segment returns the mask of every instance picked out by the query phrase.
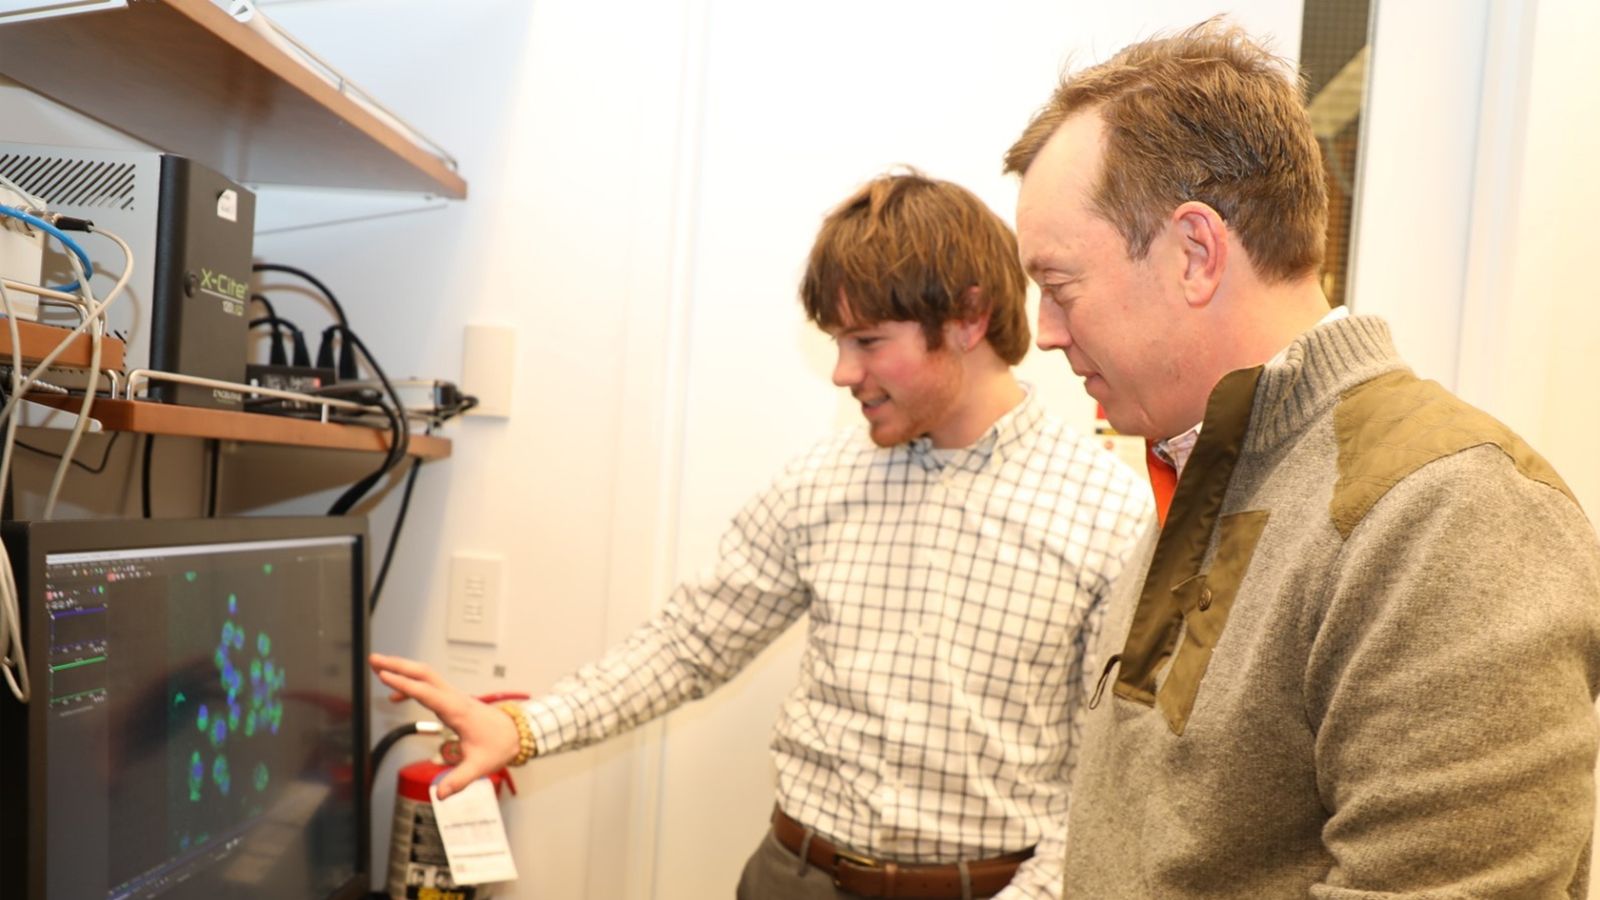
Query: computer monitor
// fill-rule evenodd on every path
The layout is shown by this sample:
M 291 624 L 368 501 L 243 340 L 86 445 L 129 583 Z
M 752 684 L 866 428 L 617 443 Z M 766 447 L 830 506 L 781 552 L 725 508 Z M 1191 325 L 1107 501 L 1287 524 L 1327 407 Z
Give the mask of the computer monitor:
M 32 698 L 26 706 L 0 688 L 0 895 L 31 900 L 151 898 L 357 898 L 368 892 L 368 729 L 364 520 L 332 517 L 7 523 L 1 532 L 17 577 Z

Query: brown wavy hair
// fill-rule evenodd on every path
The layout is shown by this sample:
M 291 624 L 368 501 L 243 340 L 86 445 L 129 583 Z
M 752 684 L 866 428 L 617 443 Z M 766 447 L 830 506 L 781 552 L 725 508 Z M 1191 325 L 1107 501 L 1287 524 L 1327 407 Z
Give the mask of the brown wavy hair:
M 920 324 L 930 351 L 942 348 L 944 323 L 990 315 L 985 339 L 1002 359 L 1013 366 L 1025 356 L 1031 340 L 1026 309 L 1026 279 L 1020 267 L 1016 238 L 1009 226 L 972 193 L 957 185 L 912 171 L 881 176 L 866 184 L 827 216 L 812 249 L 800 293 L 808 318 L 824 330 L 842 328 L 847 317 L 853 322 L 912 321 Z
M 1096 211 L 1123 235 L 1131 259 L 1142 259 L 1167 215 L 1184 201 L 1202 201 L 1216 210 L 1238 236 L 1256 269 L 1265 279 L 1283 281 L 1319 273 L 1324 258 L 1328 205 L 1325 172 L 1303 99 L 1303 82 L 1292 67 L 1232 24 L 1214 18 L 1177 34 L 1129 45 L 1106 62 L 1066 76 L 1005 156 L 1005 172 L 1023 175 L 1064 121 L 1080 111 L 1098 110 L 1106 127 L 1102 171 L 1091 200 Z

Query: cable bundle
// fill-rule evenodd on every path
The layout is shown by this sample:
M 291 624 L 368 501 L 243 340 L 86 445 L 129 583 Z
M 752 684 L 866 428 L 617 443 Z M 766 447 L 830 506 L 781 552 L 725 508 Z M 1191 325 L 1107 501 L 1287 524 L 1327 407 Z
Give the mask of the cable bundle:
M 51 214 L 34 198 L 1 176 L 0 183 L 35 205 L 26 210 L 0 205 L 0 216 L 15 219 L 54 238 L 68 251 L 67 259 L 75 274 L 74 282 L 53 289 L 0 280 L 0 306 L 5 314 L 11 345 L 11 373 L 4 407 L 0 409 L 0 421 L 6 425 L 0 456 L 0 496 L 5 496 L 16 439 L 19 404 L 79 336 L 88 333 L 91 345 L 88 383 L 75 423 L 53 477 L 42 517 L 50 520 L 83 431 L 87 428 L 96 394 L 106 326 L 106 310 L 122 293 L 134 271 L 133 252 L 125 240 L 84 220 Z M 22 357 L 22 342 L 10 295 L 11 290 L 21 290 L 81 307 L 83 319 L 29 371 Z M 18 593 L 8 554 L 0 553 L 0 675 L 19 702 L 27 703 L 31 694 L 22 639 Z M 65 233 L 69 230 L 100 234 L 120 247 L 125 259 L 123 271 L 104 300 L 97 300 L 89 284 L 93 266 L 85 250 Z

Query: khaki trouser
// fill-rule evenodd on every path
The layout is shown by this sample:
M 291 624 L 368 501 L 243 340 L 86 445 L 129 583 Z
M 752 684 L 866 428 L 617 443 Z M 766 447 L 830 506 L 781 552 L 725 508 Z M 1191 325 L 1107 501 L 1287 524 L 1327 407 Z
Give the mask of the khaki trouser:
M 855 896 L 837 890 L 828 874 L 803 862 L 796 854 L 783 847 L 768 829 L 760 844 L 745 866 L 736 894 L 737 900 L 856 900 Z

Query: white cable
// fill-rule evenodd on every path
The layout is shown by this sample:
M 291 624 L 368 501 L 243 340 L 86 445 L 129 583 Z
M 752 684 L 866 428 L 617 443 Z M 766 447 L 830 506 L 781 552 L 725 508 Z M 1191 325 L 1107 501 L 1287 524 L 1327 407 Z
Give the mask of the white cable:
M 131 277 L 131 249 L 124 240 L 108 231 L 96 230 L 101 234 L 115 241 L 128 252 L 129 265 L 103 301 L 93 305 L 85 312 L 83 321 L 69 332 L 36 366 L 21 383 L 20 390 L 25 393 L 54 363 L 57 358 L 70 346 L 73 339 L 86 331 L 95 320 L 104 316 L 106 308 L 117 299 Z M 4 408 L 0 408 L 0 422 L 10 415 L 20 398 L 20 394 L 9 398 Z
M 23 704 L 28 703 L 31 695 L 25 651 L 23 647 L 18 595 L 8 553 L 0 549 L 0 672 L 13 695 Z M 0 282 L 0 302 L 7 319 L 11 341 L 12 359 L 11 385 L 14 396 L 21 379 L 22 360 L 20 335 L 9 294 Z M 6 428 L 3 451 L 0 455 L 0 497 L 4 497 L 14 442 L 16 417 L 12 417 Z
M 46 207 L 46 202 L 27 191 L 0 173 L 0 185 L 10 189 L 26 200 L 28 204 L 36 208 L 41 209 Z
M 53 518 L 54 509 L 67 473 L 82 435 L 87 428 L 96 395 L 102 352 L 102 338 L 105 330 L 106 318 L 103 305 L 90 328 L 91 354 L 83 403 L 78 413 L 78 418 L 64 448 L 47 496 L 42 518 L 47 521 Z M 91 229 L 94 233 L 101 234 L 117 243 L 124 253 L 125 263 L 123 273 L 113 294 L 132 277 L 134 260 L 131 248 L 124 240 L 115 234 L 97 229 Z M 79 284 L 86 302 L 94 302 L 87 274 L 79 272 Z
M 92 305 L 92 294 L 89 284 L 89 273 L 85 272 L 75 254 L 68 258 L 86 306 Z M 54 496 L 63 477 L 62 470 L 68 467 L 75 445 L 62 452 L 61 462 L 52 481 L 51 499 L 47 502 L 43 519 L 48 520 L 53 512 Z M 31 382 L 45 374 L 46 370 L 42 364 L 29 373 L 29 381 L 22 384 L 20 391 L 15 389 L 18 382 L 14 378 L 14 400 L 21 400 L 31 386 Z M 8 455 L 11 449 L 10 444 L 21 417 L 20 411 L 12 411 L 6 421 L 8 440 L 6 450 Z M 97 320 L 92 319 L 88 322 L 91 336 L 98 332 Z M 9 464 L 0 461 L 0 467 Z M 84 422 L 81 416 L 79 422 Z
M 72 330 L 23 378 L 22 344 L 9 294 L 0 282 L 0 304 L 6 315 L 12 346 L 11 394 L 0 414 L 5 424 L 5 435 L 0 453 L 0 497 L 4 496 L 5 485 L 9 477 L 19 416 L 15 413 L 16 407 L 31 386 L 43 375 L 79 334 L 89 331 L 91 346 L 89 377 L 84 402 L 59 464 L 46 502 L 44 519 L 51 517 L 65 475 L 82 434 L 87 427 L 98 381 L 107 308 L 120 294 L 131 278 L 134 262 L 131 247 L 120 237 L 108 231 L 96 230 L 120 246 L 126 259 L 123 272 L 104 301 L 96 303 L 89 285 L 89 273 L 84 271 L 76 256 L 69 254 L 68 259 L 77 276 L 86 311 L 82 322 Z M 22 639 L 18 594 L 8 554 L 0 553 L 0 655 L 0 673 L 18 702 L 27 703 L 31 694 Z
M 8 553 L 0 553 L 0 608 L 0 620 L 6 621 L 6 629 L 10 631 L 9 639 L 4 646 L 9 647 L 0 663 L 0 672 L 13 696 L 22 704 L 27 704 L 31 697 L 31 689 L 26 658 L 22 642 L 21 624 L 18 609 L 18 593 Z

